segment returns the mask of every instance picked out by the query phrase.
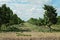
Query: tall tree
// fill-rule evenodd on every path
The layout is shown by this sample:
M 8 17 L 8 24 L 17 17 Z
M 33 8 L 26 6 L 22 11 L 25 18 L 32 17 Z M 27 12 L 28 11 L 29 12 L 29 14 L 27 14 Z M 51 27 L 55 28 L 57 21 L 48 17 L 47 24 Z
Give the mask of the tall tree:
M 3 4 L 0 8 L 0 28 L 2 24 L 6 24 L 10 22 L 9 21 L 11 17 L 12 13 L 13 14 L 12 10 L 8 7 L 7 8 L 6 4 Z
M 57 22 L 57 16 L 56 9 L 52 6 L 48 5 L 44 5 L 45 15 L 44 13 L 44 18 L 47 25 L 50 29 L 51 31 L 51 26 L 52 24 L 56 24 Z
M 13 14 L 13 12 L 10 8 L 5 5 L 7 4 L 3 4 L 0 8 L 0 28 L 2 24 L 5 24 L 9 26 L 11 24 L 17 24 L 21 22 L 22 20 L 15 14 Z

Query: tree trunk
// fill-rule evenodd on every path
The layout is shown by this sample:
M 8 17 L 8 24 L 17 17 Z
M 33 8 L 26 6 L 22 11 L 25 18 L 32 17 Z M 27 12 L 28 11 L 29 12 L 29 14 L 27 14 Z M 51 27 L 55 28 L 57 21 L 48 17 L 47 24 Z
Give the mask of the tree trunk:
M 51 28 L 52 30 L 51 26 L 48 26 L 51 33 Z
M 0 26 L 0 32 L 1 30 L 1 24 Z
M 51 28 L 52 30 L 51 25 L 51 24 L 48 25 L 50 32 L 52 31 Z

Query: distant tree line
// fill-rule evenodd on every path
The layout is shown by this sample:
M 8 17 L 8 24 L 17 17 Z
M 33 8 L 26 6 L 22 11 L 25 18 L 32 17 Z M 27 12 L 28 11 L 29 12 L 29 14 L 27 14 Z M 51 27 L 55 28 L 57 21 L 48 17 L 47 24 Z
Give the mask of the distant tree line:
M 44 20 L 41 18 L 37 19 L 35 18 L 31 18 L 26 22 L 28 22 L 34 25 L 40 26 L 44 25 Z

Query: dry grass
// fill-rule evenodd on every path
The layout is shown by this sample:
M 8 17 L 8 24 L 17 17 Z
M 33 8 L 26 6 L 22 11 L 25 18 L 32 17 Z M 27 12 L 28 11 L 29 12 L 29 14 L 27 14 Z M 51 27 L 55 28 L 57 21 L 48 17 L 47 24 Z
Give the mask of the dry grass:
M 16 32 L 8 32 L 4 33 L 0 33 L 0 40 L 60 40 L 60 32 L 56 33 L 57 32 L 52 33 L 48 33 L 36 32 L 22 32 L 24 33 L 23 34 L 27 34 L 27 35 L 31 34 L 33 36 L 18 36 L 17 37 Z M 18 32 L 18 33 L 22 34 L 23 33 Z

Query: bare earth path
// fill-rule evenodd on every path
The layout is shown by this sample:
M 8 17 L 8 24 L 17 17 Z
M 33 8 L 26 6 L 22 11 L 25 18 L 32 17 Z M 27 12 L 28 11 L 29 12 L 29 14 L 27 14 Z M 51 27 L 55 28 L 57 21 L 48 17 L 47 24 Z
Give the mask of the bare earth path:
M 56 33 L 57 32 L 52 33 L 48 33 L 36 32 L 23 32 L 23 34 L 30 34 L 32 36 L 18 36 L 17 37 L 16 32 L 7 32 L 5 33 L 0 33 L 0 40 L 60 40 L 60 32 Z M 20 33 L 19 31 L 18 33 Z M 22 33 L 21 32 L 21 34 L 22 34 Z

